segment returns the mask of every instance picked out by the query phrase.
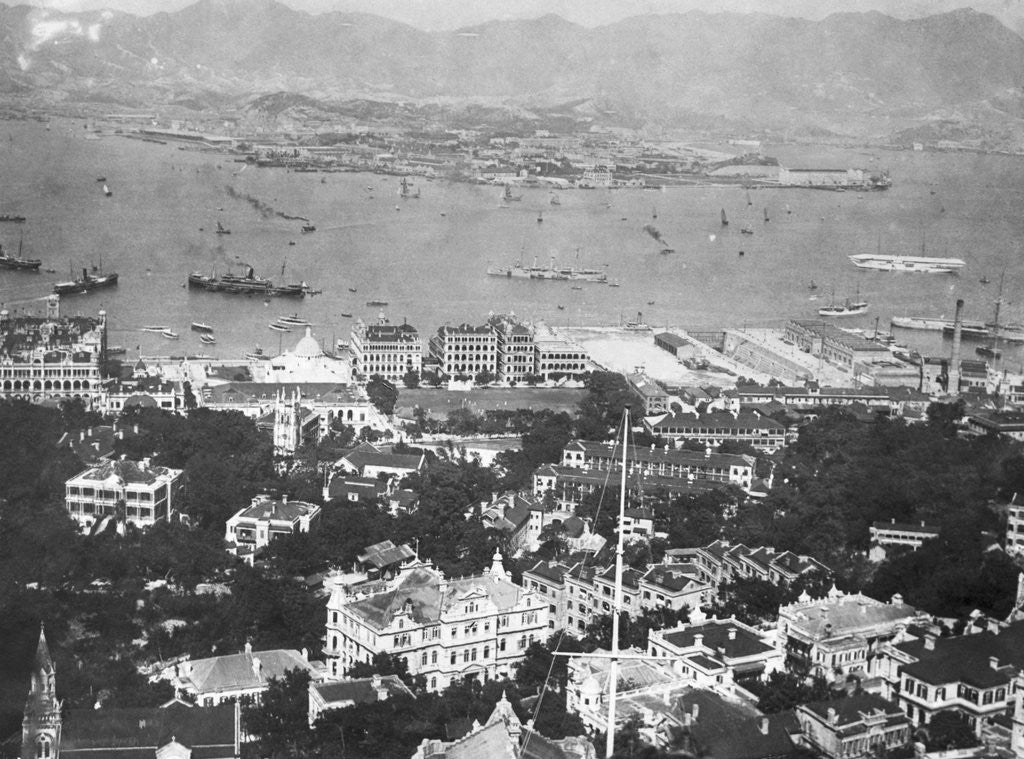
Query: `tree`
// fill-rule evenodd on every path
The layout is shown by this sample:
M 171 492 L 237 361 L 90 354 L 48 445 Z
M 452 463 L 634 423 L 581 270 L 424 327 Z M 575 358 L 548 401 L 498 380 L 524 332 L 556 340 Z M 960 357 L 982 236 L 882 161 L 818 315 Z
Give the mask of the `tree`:
M 487 385 L 495 381 L 497 377 L 494 373 L 485 368 L 476 374 L 474 378 L 475 384 L 482 386 Z
M 418 372 L 412 369 L 410 369 L 403 377 L 403 383 L 406 388 L 413 389 L 418 388 L 420 384 L 420 376 Z
M 366 392 L 371 402 L 381 413 L 389 416 L 393 413 L 398 397 L 398 389 L 391 383 L 378 374 L 374 374 L 370 378 L 366 386 Z
M 246 732 L 253 736 L 257 742 L 256 755 L 273 759 L 295 759 L 308 755 L 312 742 L 308 722 L 308 690 L 310 679 L 308 672 L 296 669 L 286 672 L 282 679 L 272 678 L 259 703 L 243 708 L 243 720 Z
M 971 748 L 980 745 L 980 741 L 964 715 L 954 710 L 938 711 L 921 731 L 924 735 L 927 751 L 945 751 L 951 749 Z

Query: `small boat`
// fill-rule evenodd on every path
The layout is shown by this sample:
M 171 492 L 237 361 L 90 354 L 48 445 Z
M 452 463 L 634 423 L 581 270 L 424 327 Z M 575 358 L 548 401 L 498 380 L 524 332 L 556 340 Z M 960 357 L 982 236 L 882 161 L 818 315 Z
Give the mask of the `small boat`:
M 669 247 L 666 247 L 662 249 L 661 248 L 660 253 L 664 255 L 671 254 L 673 254 L 677 251 L 673 248 Z
M 169 329 L 165 329 L 160 333 L 162 337 L 167 338 L 165 339 L 175 340 L 179 339 L 179 334 Z
M 198 322 L 192 322 L 190 327 L 192 331 L 204 333 L 211 333 L 215 330 L 213 327 L 207 324 Z
M 169 330 L 169 327 L 165 325 L 149 325 L 141 328 L 140 331 L 154 333 L 162 333 Z
M 538 212 L 537 222 L 542 224 L 543 220 L 542 212 Z
M 768 223 L 770 220 L 767 208 L 765 207 L 763 212 L 764 220 L 765 223 Z
M 791 214 L 793 212 L 788 204 L 786 206 L 786 212 L 787 214 Z
M 382 300 L 373 300 L 365 302 L 367 306 L 375 307 L 380 306 L 385 306 L 389 305 L 388 301 Z
M 317 231 L 315 225 L 310 224 L 302 225 L 301 230 L 302 233 L 309 233 Z
M 216 343 L 216 339 L 211 335 L 203 333 L 199 337 L 200 341 L 205 344 L 212 344 Z
M 22 223 L 26 221 L 26 217 L 20 215 L 10 214 L 2 214 L 0 217 L 0 222 Z
M 123 346 L 119 345 L 108 345 L 105 351 L 107 355 L 123 355 L 127 353 L 127 349 Z
M 655 303 L 655 301 L 653 300 L 647 302 L 647 305 L 654 305 Z
M 808 289 L 813 291 L 817 289 L 818 287 L 812 278 L 808 285 Z
M 296 313 L 291 315 L 283 316 L 277 319 L 278 324 L 289 326 L 310 326 L 311 322 L 298 316 Z
M 721 224 L 723 227 L 729 225 L 729 223 L 724 207 L 721 211 Z
M 748 206 L 752 206 L 752 201 L 750 197 L 749 192 L 746 193 L 746 198 L 747 204 Z
M 983 345 L 975 348 L 976 354 L 982 356 L 995 359 L 1001 358 L 1001 351 L 993 346 L 987 345 Z
M 106 176 L 101 176 L 96 179 L 97 182 L 101 183 L 105 183 L 107 180 Z
M 558 305 L 557 306 L 558 310 L 564 310 L 565 308 L 565 306 L 560 304 Z
M 522 201 L 522 195 L 513 195 L 511 184 L 505 184 L 503 194 L 501 199 L 506 202 L 513 201 Z
M 293 246 L 297 244 L 293 241 L 289 241 L 288 245 L 291 246 Z
M 344 318 L 350 318 L 352 317 L 352 313 L 343 312 L 339 315 Z
M 983 275 L 979 280 L 979 283 L 983 284 L 987 284 L 991 281 L 988 277 Z
M 269 329 L 280 332 L 289 332 L 291 331 L 289 327 L 276 323 L 272 323 L 268 325 Z
M 555 206 L 561 205 L 560 200 L 554 193 L 549 198 L 549 204 Z
M 216 234 L 224 235 L 225 234 L 231 234 L 231 231 L 223 226 L 219 220 L 217 224 Z
M 104 194 L 108 197 L 112 196 L 112 192 L 106 184 L 103 184 L 103 190 Z
M 348 290 L 348 291 L 353 293 L 357 292 L 357 288 L 353 287 L 349 287 Z
M 620 287 L 620 283 L 616 282 L 610 282 L 608 283 L 609 287 L 616 287 L 614 288 Z
M 248 360 L 269 360 L 270 357 L 266 355 L 261 347 L 258 344 L 253 351 L 245 354 L 245 358 Z
M 581 290 L 583 289 L 582 286 L 576 285 L 575 285 L 570 288 L 573 290 Z
M 741 234 L 750 235 L 754 234 L 753 230 L 749 224 L 745 224 L 740 230 Z
M 652 208 L 652 219 L 657 219 L 658 215 L 656 207 Z

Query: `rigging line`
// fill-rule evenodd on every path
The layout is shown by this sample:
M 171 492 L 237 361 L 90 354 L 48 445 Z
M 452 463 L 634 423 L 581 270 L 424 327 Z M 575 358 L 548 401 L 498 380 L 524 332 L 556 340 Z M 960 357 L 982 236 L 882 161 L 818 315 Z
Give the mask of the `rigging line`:
M 554 670 L 556 657 L 552 651 L 551 662 L 548 666 L 548 672 L 544 677 L 544 682 L 538 695 L 533 718 L 535 726 L 541 713 L 541 707 L 544 702 L 544 696 L 548 689 L 548 684 L 551 680 L 551 674 Z M 594 512 L 594 521 L 595 529 L 601 514 L 601 509 L 604 505 L 604 498 L 608 491 L 608 481 L 611 477 L 613 464 L 609 464 L 604 473 L 604 481 L 601 485 L 601 496 L 597 502 L 597 508 Z M 591 555 L 585 553 L 583 558 L 579 563 L 580 569 L 577 575 L 577 581 L 582 577 Z M 528 745 L 532 730 L 530 730 L 516 753 L 517 759 L 521 759 L 523 753 Z M 567 632 L 563 624 L 562 629 L 558 631 L 558 641 L 555 645 L 555 652 L 560 648 Z M 615 454 L 618 443 L 618 435 L 616 435 L 611 448 L 611 462 L 615 461 Z
M 604 482 L 601 488 L 601 493 L 594 516 L 594 526 L 598 523 L 610 479 L 613 472 L 613 463 L 618 452 L 618 434 L 614 440 L 610 457 L 609 467 L 605 472 Z M 533 722 L 535 726 L 540 713 L 545 693 L 547 692 L 552 675 L 554 663 L 557 658 L 552 651 L 551 661 L 535 705 L 532 717 Z M 580 579 L 591 555 L 585 553 L 584 558 L 578 563 L 579 569 L 576 575 L 576 579 Z M 521 759 L 532 735 L 532 729 L 516 752 L 517 759 Z M 559 636 L 554 651 L 558 651 L 568 631 L 563 626 L 559 632 Z

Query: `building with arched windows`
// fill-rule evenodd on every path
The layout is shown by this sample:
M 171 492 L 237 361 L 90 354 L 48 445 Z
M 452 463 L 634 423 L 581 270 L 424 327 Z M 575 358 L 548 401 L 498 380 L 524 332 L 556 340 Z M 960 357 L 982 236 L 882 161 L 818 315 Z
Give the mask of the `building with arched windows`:
M 8 310 L 0 310 L 0 399 L 21 399 L 36 403 L 49 400 L 80 399 L 91 409 L 101 398 L 102 361 L 106 346 L 106 314 L 101 310 L 96 318 L 78 316 L 65 318 L 59 316 L 59 295 L 48 298 L 46 316 L 12 316 Z
M 422 341 L 417 330 L 410 324 L 392 325 L 382 312 L 376 323 L 367 324 L 360 318 L 352 328 L 350 347 L 353 373 L 364 380 L 376 375 L 393 382 L 400 381 L 410 371 L 418 373 L 422 370 L 423 349 Z
M 483 681 L 512 676 L 514 665 L 523 659 L 530 644 L 548 637 L 548 601 L 535 592 L 514 584 L 503 567 L 501 554 L 496 553 L 491 567 L 480 575 L 449 580 L 438 570 L 423 563 L 411 562 L 392 581 L 351 588 L 335 587 L 328 602 L 324 653 L 330 677 L 341 677 L 353 664 L 371 661 L 376 654 L 385 653 L 403 658 L 412 675 L 424 675 L 429 690 L 438 691 L 457 681 L 472 679 Z

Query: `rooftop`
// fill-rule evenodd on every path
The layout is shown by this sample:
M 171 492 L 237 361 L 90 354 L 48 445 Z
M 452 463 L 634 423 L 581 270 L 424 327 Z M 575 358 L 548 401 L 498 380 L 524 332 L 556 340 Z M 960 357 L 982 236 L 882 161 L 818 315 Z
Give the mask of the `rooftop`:
M 1013 623 L 998 633 L 985 632 L 953 637 L 943 637 L 934 640 L 934 649 L 927 649 L 928 639 L 924 638 L 899 644 L 895 647 L 915 657 L 918 661 L 903 666 L 903 673 L 932 684 L 938 684 L 962 682 L 977 688 L 986 688 L 1007 684 L 1024 664 L 1024 621 Z M 992 666 L 992 656 L 995 660 L 996 667 Z

